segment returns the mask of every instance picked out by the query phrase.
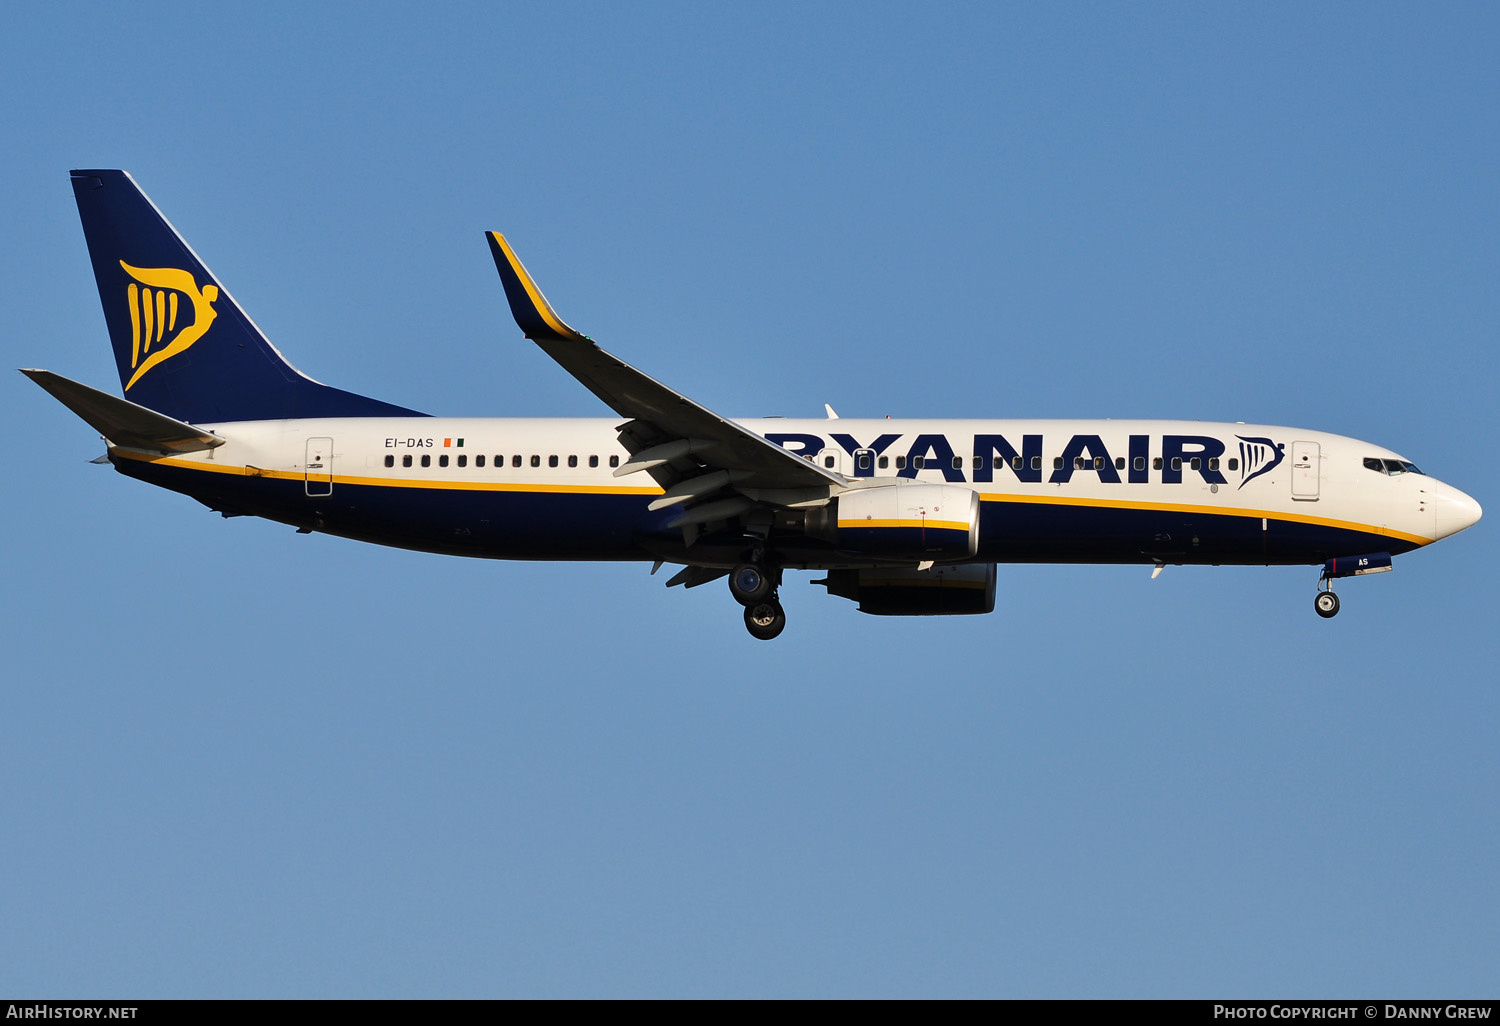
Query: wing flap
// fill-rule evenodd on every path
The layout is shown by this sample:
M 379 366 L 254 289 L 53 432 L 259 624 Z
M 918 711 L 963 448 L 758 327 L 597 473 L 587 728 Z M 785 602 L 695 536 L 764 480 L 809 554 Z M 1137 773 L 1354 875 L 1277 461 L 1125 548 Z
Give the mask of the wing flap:
M 134 403 L 45 370 L 21 368 L 21 371 L 105 437 L 112 445 L 167 454 L 178 454 L 212 449 L 225 443 L 223 438 Z

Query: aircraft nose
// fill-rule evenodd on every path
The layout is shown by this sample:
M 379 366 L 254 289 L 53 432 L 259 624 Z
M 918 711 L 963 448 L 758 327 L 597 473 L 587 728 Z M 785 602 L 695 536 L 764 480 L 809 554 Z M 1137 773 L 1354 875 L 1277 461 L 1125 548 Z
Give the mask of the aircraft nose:
M 1468 495 L 1457 489 L 1445 486 L 1436 493 L 1434 506 L 1436 537 L 1443 538 L 1459 532 L 1477 523 L 1482 515 L 1482 509 L 1479 503 Z

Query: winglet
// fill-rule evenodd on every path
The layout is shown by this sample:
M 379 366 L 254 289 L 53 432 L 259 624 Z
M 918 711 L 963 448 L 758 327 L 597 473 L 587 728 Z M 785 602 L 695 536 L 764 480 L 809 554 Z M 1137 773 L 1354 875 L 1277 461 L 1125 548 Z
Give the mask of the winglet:
M 538 341 L 591 341 L 560 318 L 547 301 L 501 233 L 491 231 L 486 234 L 514 318 L 526 337 Z

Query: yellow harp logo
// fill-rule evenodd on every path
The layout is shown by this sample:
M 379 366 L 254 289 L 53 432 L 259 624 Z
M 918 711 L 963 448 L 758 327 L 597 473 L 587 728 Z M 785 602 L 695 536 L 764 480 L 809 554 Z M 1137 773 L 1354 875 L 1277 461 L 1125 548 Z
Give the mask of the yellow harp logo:
M 213 284 L 204 285 L 200 292 L 190 272 L 171 268 L 137 268 L 121 261 L 120 265 L 133 280 L 127 291 L 132 331 L 132 375 L 125 387 L 126 392 L 150 369 L 189 348 L 206 333 L 217 314 L 212 305 L 219 297 L 219 289 Z M 178 328 L 180 298 L 185 296 L 192 307 L 193 321 Z

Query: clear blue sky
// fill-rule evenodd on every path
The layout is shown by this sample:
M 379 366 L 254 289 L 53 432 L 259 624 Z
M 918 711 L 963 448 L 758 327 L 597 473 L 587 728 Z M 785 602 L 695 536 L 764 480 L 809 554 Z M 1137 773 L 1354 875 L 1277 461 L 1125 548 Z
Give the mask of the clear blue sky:
M 517 996 L 522 995 L 1493 996 L 1500 956 L 1496 541 L 1500 18 L 1493 4 L 362 5 L 14 5 L 0 39 L 3 132 L 0 288 L 10 366 L 41 366 L 118 390 L 66 171 L 78 165 L 128 168 L 293 362 L 318 379 L 438 414 L 590 416 L 607 411 L 513 328 L 481 232 L 504 229 L 563 316 L 624 357 L 726 415 L 1042 416 L 1178 417 L 1305 425 L 1389 445 L 1492 511 L 1475 530 L 1398 560 L 1396 573 L 1345 583 L 1336 621 L 1313 615 L 1314 568 L 1001 567 L 998 610 L 988 618 L 872 619 L 796 576 L 783 591 L 792 624 L 776 644 L 751 641 L 725 588 L 668 591 L 640 565 L 479 563 L 382 549 L 214 513 L 86 462 L 103 450 L 91 430 L 13 371 L 0 410 L 12 462 L 4 516 L 0 797 L 0 993 L 19 996 Z

